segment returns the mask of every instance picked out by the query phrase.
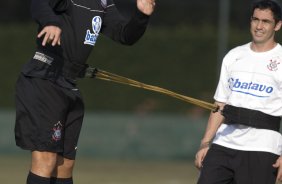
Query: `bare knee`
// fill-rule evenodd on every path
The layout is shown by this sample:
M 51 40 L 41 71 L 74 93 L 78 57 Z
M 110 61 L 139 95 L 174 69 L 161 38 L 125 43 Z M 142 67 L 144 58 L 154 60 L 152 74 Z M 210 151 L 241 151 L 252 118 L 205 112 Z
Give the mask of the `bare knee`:
M 63 157 L 62 156 L 58 156 L 57 161 L 56 167 L 53 173 L 52 174 L 53 177 L 62 178 L 68 178 L 72 177 L 73 168 L 74 166 L 75 160 L 71 160 Z
M 44 177 L 50 177 L 53 171 L 56 166 L 57 158 L 57 153 L 45 152 L 33 151 L 32 154 L 32 159 L 31 172 L 37 175 Z

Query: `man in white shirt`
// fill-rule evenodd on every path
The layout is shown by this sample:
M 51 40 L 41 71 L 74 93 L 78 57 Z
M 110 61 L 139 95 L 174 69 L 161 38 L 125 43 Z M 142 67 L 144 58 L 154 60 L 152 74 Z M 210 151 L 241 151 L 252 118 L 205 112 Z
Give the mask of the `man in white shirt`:
M 218 112 L 212 112 L 208 121 L 205 133 L 201 142 L 200 148 L 196 155 L 195 162 L 196 167 L 200 169 L 201 173 L 197 184 L 273 184 L 277 181 L 282 181 L 282 147 L 282 138 L 279 131 L 282 112 L 282 46 L 275 41 L 275 33 L 281 29 L 281 8 L 278 3 L 273 0 L 261 0 L 254 3 L 252 9 L 252 15 L 250 21 L 250 30 L 252 37 L 251 42 L 233 49 L 224 57 L 222 65 L 220 78 L 214 98 L 216 104 L 220 107 Z

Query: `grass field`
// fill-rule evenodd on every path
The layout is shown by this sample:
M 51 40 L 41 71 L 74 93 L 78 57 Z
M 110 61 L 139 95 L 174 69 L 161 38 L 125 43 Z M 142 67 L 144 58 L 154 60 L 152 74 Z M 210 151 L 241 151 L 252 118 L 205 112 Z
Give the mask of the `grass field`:
M 74 183 L 77 184 L 192 184 L 196 183 L 196 179 L 198 173 L 191 162 L 185 161 L 131 161 L 127 160 L 125 161 L 97 160 L 90 158 L 82 158 L 78 157 L 74 173 Z M 25 184 L 26 176 L 29 167 L 30 161 L 29 155 L 22 156 L 1 156 L 0 161 L 1 165 L 0 170 L 0 183 L 11 184 Z

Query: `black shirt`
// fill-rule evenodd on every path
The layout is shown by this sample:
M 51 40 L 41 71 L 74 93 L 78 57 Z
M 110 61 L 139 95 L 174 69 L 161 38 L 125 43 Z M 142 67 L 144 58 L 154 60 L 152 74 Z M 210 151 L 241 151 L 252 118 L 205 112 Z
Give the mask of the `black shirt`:
M 30 76 L 56 80 L 61 76 L 75 79 L 74 73 L 78 73 L 85 64 L 101 32 L 102 33 L 113 40 L 123 44 L 130 45 L 135 43 L 144 33 L 150 17 L 140 12 L 136 7 L 135 15 L 128 21 L 122 17 L 116 8 L 112 0 L 32 0 L 31 5 L 31 13 L 33 18 L 39 25 L 38 32 L 48 25 L 54 25 L 60 27 L 62 30 L 60 46 L 53 46 L 49 44 L 42 46 L 43 37 L 37 39 L 37 51 L 40 55 L 35 56 L 31 61 L 24 66 L 23 73 Z M 49 62 L 43 62 L 47 59 L 43 57 L 50 58 Z

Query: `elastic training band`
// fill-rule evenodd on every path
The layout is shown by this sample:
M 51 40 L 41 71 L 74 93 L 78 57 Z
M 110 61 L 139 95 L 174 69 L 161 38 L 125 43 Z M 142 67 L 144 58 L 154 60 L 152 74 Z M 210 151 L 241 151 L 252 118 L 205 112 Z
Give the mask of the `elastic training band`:
M 121 76 L 108 72 L 101 70 L 96 68 L 88 67 L 85 72 L 85 77 L 92 78 L 97 78 L 103 80 L 110 81 L 123 84 L 132 86 L 144 89 L 161 93 L 178 99 L 187 102 L 215 112 L 219 111 L 219 106 L 218 106 L 214 104 L 210 103 L 200 100 L 190 97 L 182 95 L 166 89 L 151 85 L 150 85 Z

